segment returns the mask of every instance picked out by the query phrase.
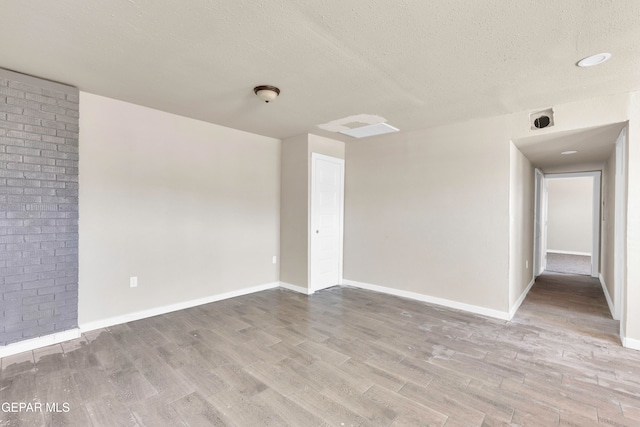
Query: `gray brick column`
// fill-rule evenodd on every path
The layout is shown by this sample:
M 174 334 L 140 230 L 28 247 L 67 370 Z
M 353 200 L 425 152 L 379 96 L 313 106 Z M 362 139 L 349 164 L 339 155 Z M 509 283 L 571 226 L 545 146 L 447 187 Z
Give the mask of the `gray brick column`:
M 78 139 L 79 96 L 76 88 L 0 69 L 0 336 L 0 346 L 77 327 L 78 287 Z

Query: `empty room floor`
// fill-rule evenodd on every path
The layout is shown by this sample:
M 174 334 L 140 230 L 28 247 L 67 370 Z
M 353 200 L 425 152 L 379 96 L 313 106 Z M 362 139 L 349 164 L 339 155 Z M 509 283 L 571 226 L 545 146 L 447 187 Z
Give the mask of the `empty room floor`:
M 591 256 L 576 255 L 570 254 L 547 253 L 546 267 L 546 271 L 571 274 L 590 275 L 591 273 Z
M 278 289 L 231 299 L 84 334 L 81 339 L 2 359 L 0 390 L 4 402 L 67 402 L 70 411 L 64 413 L 1 413 L 4 425 L 145 426 L 275 425 L 310 426 L 511 426 L 593 425 L 640 426 L 640 353 L 620 347 L 617 322 L 610 318 L 601 288 L 591 277 L 545 274 L 540 277 L 511 323 L 363 290 L 336 287 L 308 296 Z

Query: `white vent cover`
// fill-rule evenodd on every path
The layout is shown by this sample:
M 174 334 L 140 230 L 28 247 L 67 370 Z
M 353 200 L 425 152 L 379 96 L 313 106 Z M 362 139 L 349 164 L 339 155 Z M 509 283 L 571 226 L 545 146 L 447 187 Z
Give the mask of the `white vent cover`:
M 356 128 L 345 130 L 339 132 L 343 134 L 355 138 L 360 138 L 367 137 L 389 133 L 396 132 L 400 130 L 385 123 L 378 123 L 376 124 L 368 125 Z

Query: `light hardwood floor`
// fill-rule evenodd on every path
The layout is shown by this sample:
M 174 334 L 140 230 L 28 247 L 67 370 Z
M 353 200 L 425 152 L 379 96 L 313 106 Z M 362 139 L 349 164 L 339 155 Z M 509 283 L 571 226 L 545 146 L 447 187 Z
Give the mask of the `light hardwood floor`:
M 1 400 L 12 402 L 69 402 L 69 413 L 1 413 L 2 425 L 143 426 L 200 426 L 223 425 L 252 426 L 475 426 L 640 425 L 640 352 L 621 348 L 617 337 L 618 323 L 610 318 L 599 283 L 589 277 L 545 274 L 538 280 L 513 321 L 506 322 L 353 288 L 330 288 L 309 297 L 284 290 L 270 290 L 89 333 L 78 340 L 2 359 L 0 383 Z

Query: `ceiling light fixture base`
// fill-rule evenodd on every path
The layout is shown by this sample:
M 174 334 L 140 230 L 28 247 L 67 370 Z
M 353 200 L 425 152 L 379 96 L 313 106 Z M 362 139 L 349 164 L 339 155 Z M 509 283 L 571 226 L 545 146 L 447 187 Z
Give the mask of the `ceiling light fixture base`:
M 254 93 L 262 100 L 266 103 L 274 100 L 280 93 L 280 89 L 274 86 L 270 85 L 259 85 L 254 88 Z

